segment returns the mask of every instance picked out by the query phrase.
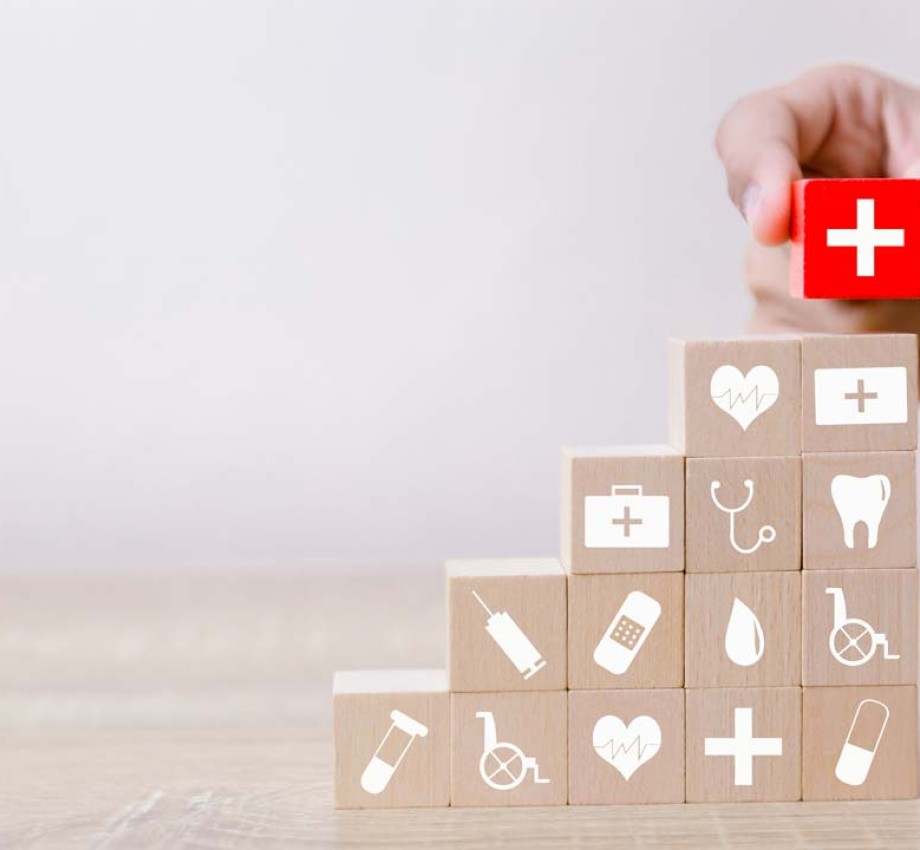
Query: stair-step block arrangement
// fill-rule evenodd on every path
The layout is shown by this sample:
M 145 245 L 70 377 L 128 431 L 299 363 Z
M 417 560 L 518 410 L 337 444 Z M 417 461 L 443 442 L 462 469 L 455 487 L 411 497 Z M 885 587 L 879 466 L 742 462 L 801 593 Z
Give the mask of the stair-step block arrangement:
M 427 806 L 510 806 L 913 798 L 917 795 L 918 576 L 916 551 L 917 339 L 914 335 L 814 336 L 669 341 L 670 445 L 562 449 L 561 558 L 449 561 L 446 568 L 449 630 L 447 671 L 339 672 L 333 686 L 337 806 L 344 808 Z

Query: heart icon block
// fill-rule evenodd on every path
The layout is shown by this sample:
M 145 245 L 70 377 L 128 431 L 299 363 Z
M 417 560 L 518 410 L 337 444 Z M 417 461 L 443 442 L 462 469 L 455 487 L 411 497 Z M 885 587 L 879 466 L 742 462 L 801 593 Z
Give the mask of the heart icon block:
M 716 369 L 711 378 L 710 391 L 713 402 L 721 409 L 727 413 L 746 431 L 755 419 L 775 404 L 779 394 L 779 380 L 773 369 L 765 365 L 756 365 L 744 376 L 736 366 L 725 364 Z
M 659 725 L 655 719 L 646 715 L 637 716 L 627 726 L 618 716 L 606 715 L 597 720 L 593 732 L 593 745 L 598 755 L 613 767 L 628 781 L 639 767 L 653 758 L 659 751 L 661 744 L 661 733 Z

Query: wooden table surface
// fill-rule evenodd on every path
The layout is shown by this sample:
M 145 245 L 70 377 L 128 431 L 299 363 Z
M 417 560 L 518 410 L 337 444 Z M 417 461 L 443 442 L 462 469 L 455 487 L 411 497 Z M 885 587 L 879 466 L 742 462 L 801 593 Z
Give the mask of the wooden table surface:
M 368 812 L 335 812 L 331 797 L 330 684 L 334 668 L 443 665 L 445 624 L 441 569 L 387 569 L 375 576 L 331 566 L 323 579 L 301 572 L 273 575 L 62 576 L 0 577 L 0 848 L 431 847 L 718 847 L 912 848 L 920 847 L 920 802 L 772 804 Z

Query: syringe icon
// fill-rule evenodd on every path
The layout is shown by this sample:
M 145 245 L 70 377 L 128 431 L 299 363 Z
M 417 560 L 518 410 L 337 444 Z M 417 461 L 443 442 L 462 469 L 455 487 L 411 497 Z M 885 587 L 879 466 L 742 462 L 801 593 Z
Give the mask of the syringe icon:
M 471 592 L 489 616 L 486 627 L 488 633 L 526 680 L 547 665 L 538 651 L 509 614 L 504 612 L 493 613 L 475 590 Z

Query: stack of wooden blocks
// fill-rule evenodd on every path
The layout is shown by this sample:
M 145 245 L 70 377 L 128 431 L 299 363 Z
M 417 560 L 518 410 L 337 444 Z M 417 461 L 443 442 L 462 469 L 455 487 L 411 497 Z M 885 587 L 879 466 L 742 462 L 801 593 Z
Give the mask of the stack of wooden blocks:
M 909 798 L 917 795 L 918 577 L 916 555 L 917 339 L 914 335 L 816 336 L 670 342 L 670 446 L 562 450 L 562 558 L 448 562 L 449 658 L 447 670 L 336 673 L 333 692 L 338 807 L 482 806 Z

